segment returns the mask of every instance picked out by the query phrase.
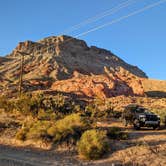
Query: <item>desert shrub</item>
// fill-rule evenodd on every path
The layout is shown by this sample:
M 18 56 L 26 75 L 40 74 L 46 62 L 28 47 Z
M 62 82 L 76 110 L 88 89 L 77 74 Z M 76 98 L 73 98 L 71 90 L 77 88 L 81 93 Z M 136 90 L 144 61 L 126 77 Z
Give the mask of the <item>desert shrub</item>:
M 73 103 L 73 111 L 78 113 L 81 112 L 81 108 L 80 105 Z
M 83 117 L 79 114 L 74 113 L 74 114 L 69 115 L 67 116 L 63 119 L 57 121 L 55 125 L 55 126 L 50 127 L 47 131 L 48 135 L 52 138 L 55 143 L 60 142 L 67 141 L 71 139 L 72 139 L 76 141 L 79 137 L 80 138 L 82 132 L 88 128 L 89 126 L 88 122 L 86 121 L 84 117 Z
M 106 112 L 102 110 L 102 111 L 98 109 L 98 107 L 93 103 L 91 103 L 85 107 L 85 115 L 90 117 L 93 118 L 97 118 L 106 117 L 107 112 L 106 114 Z
M 106 136 L 106 131 L 103 131 L 92 129 L 93 130 L 89 130 L 85 131 L 81 137 L 80 141 L 78 143 L 78 151 L 80 155 L 87 159 L 99 159 L 104 153 L 108 151 L 109 144 L 108 143 L 107 134 Z
M 55 101 L 54 105 L 55 104 L 57 108 L 60 108 L 64 106 L 66 102 L 65 97 L 61 94 L 56 94 L 58 95 L 54 96 L 54 103 Z
M 31 122 L 24 124 L 24 127 L 23 127 L 18 131 L 16 135 L 16 139 L 23 140 L 23 141 L 28 140 L 43 140 L 49 138 L 48 133 L 47 135 L 47 130 L 52 124 L 51 122 L 47 121 L 33 121 L 35 122 Z
M 54 121 L 38 120 L 24 124 L 24 127 L 23 127 L 17 132 L 16 137 L 17 139 L 24 140 L 30 140 L 28 139 L 37 140 L 45 140 L 52 141 L 55 143 L 62 143 L 62 142 L 71 140 L 76 142 L 76 140 L 80 138 L 81 134 L 89 125 L 85 119 L 80 116 L 82 115 L 76 114 L 70 114 L 72 115 L 68 115 L 64 118 L 56 122 Z
M 90 117 L 93 118 L 106 118 L 111 117 L 114 115 L 113 112 L 114 114 L 113 110 L 108 109 L 106 110 L 102 110 L 98 109 L 95 105 L 91 104 L 90 104 L 86 106 L 85 109 L 85 115 Z
M 94 105 L 92 104 L 90 104 L 86 106 L 85 109 L 85 115 L 91 117 L 89 116 L 93 116 L 93 112 L 97 110 L 96 109 Z
M 12 100 L 8 100 L 10 99 L 5 96 L 0 96 L 0 109 L 4 109 L 4 111 L 8 111 L 8 112 L 13 110 L 14 106 L 13 102 L 10 101 Z
M 122 131 L 121 128 L 117 127 L 109 127 L 111 128 L 107 128 L 107 136 L 111 139 L 123 139 L 121 140 L 125 139 L 128 139 L 128 133 Z
M 61 112 L 59 113 L 65 114 L 70 113 L 71 109 L 68 108 L 68 106 L 70 106 L 68 101 L 66 101 L 64 96 L 60 94 L 55 95 L 57 96 L 48 96 L 43 99 L 42 104 L 44 109 L 48 109 L 58 113 Z
M 107 110 L 109 111 L 108 115 L 109 113 L 109 117 L 117 118 L 121 118 L 122 114 L 123 113 L 115 110 Z
M 52 124 L 48 121 L 36 121 L 29 130 L 26 135 L 26 139 L 40 140 L 41 138 L 41 140 L 49 138 L 48 137 L 47 130 Z
M 39 108 L 38 102 L 39 101 L 34 98 L 33 97 L 33 96 L 29 94 L 24 94 L 26 95 L 23 95 L 19 98 L 15 100 L 14 104 L 14 108 L 18 111 L 26 115 L 29 114 L 33 114 L 31 115 L 36 116 L 38 112 L 38 106 Z
M 43 93 L 38 93 L 36 94 L 25 94 L 23 95 L 15 101 L 15 109 L 25 114 L 31 114 L 35 116 L 39 115 L 38 114 L 38 112 L 40 109 L 49 110 L 53 110 L 53 105 L 54 107 L 52 100 L 52 98 L 46 96 L 45 97 Z
M 28 133 L 29 129 L 30 128 L 25 128 L 25 127 L 21 129 L 16 133 L 16 139 L 23 141 L 27 140 L 26 139 L 26 134 Z
M 61 115 L 66 115 L 72 113 L 74 110 L 74 104 L 72 104 L 72 102 L 65 100 L 65 97 L 61 95 L 51 96 L 45 95 L 41 93 L 36 93 L 38 94 L 25 94 L 18 98 L 14 101 L 14 109 L 26 115 L 30 114 L 35 117 L 39 116 L 39 119 L 49 119 L 51 116 L 52 115 L 54 117 Z M 51 115 L 49 115 L 50 113 Z
M 111 118 L 109 117 L 119 118 L 121 115 L 121 113 L 117 111 L 114 111 L 114 109 L 111 103 L 111 102 L 99 99 L 93 99 L 95 100 L 90 103 L 85 107 L 85 111 L 86 115 L 92 118 Z
M 66 128 L 66 127 L 70 128 L 79 127 L 85 127 L 87 123 L 85 119 L 79 114 L 74 113 L 72 114 L 67 116 L 63 119 L 60 120 L 56 122 L 56 126 L 57 126 L 59 130 L 62 130 Z
M 46 96 L 42 97 L 42 100 L 40 101 L 39 108 L 41 108 L 45 110 L 51 111 L 57 114 L 57 115 L 60 114 L 66 115 L 72 113 L 75 109 L 75 103 L 74 103 L 71 101 L 66 100 L 64 96 L 60 94 L 55 95 L 57 96 Z
M 51 120 L 56 120 L 62 117 L 54 112 L 55 111 L 49 110 L 39 109 L 38 112 L 38 117 L 37 115 L 38 120 L 48 120 L 46 121 Z
M 166 119 L 166 109 L 152 109 L 151 111 L 160 116 L 161 124 L 165 124 L 166 122 L 165 123 Z

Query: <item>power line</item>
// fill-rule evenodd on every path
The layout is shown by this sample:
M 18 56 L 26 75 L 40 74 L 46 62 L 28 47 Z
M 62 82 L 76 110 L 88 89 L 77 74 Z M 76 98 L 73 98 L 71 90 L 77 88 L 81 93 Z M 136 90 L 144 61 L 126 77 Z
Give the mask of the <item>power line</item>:
M 105 17 L 113 14 L 117 12 L 122 9 L 127 7 L 136 1 L 137 0 L 128 0 L 124 2 L 119 4 L 119 5 L 116 6 L 102 13 L 96 15 L 96 16 L 88 18 L 89 19 L 85 20 L 82 22 L 73 26 L 72 26 L 69 28 L 63 31 L 61 34 L 66 33 L 70 33 L 81 28 L 82 27 L 86 25 L 97 21 Z
M 166 2 L 166 0 L 160 0 L 160 1 L 146 6 L 129 14 L 121 17 L 112 21 L 96 27 L 89 30 L 85 32 L 79 34 L 73 37 L 77 37 L 75 38 L 86 35 L 87 34 L 95 31 L 99 29 L 101 29 L 107 26 L 109 26 L 116 23 L 128 18 L 129 17 L 130 17 L 143 12 L 152 8 Z

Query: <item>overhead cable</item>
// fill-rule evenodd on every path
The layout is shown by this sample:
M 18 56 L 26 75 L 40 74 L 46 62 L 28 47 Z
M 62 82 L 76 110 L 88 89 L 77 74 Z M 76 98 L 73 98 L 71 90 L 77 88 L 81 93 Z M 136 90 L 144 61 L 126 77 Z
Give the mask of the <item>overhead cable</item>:
M 136 1 L 134 0 L 128 0 L 124 2 L 119 4 L 116 6 L 110 9 L 105 11 L 105 12 L 98 14 L 96 16 L 88 18 L 89 19 L 85 20 L 82 22 L 73 26 L 72 26 L 69 28 L 65 30 L 60 34 L 63 34 L 70 33 L 79 29 L 84 26 L 89 25 L 87 24 L 93 23 L 102 19 L 115 13 L 122 9 L 127 7 Z
M 166 2 L 166 0 L 161 0 L 157 2 L 146 6 L 129 14 L 121 17 L 117 19 L 115 19 L 110 22 L 108 22 L 104 24 L 91 29 L 82 33 L 78 34 L 73 37 L 77 37 L 75 38 L 82 36 L 83 36 L 95 31 L 103 28 L 108 26 L 112 26 L 111 25 L 119 22 L 130 17 L 143 12 L 157 6 Z

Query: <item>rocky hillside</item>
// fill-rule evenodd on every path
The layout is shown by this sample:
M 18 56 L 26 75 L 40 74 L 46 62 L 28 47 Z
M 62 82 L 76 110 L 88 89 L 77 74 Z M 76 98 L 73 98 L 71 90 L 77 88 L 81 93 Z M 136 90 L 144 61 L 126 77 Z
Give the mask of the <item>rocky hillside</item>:
M 137 67 L 132 65 L 128 64 L 114 54 L 107 50 L 98 48 L 94 46 L 88 47 L 84 41 L 67 36 L 53 36 L 34 42 L 30 41 L 20 42 L 16 48 L 8 55 L 6 57 L 0 58 L 0 89 L 2 92 L 7 91 L 17 91 L 18 87 L 19 80 L 20 74 L 20 67 L 21 57 L 24 57 L 23 66 L 23 89 L 26 91 L 31 91 L 40 89 L 45 90 L 51 89 L 49 90 L 59 91 L 67 93 L 72 93 L 84 96 L 93 97 L 97 96 L 101 97 L 108 97 L 120 95 L 122 94 L 127 95 L 144 95 L 144 90 L 142 80 L 147 80 L 147 77 L 145 73 Z

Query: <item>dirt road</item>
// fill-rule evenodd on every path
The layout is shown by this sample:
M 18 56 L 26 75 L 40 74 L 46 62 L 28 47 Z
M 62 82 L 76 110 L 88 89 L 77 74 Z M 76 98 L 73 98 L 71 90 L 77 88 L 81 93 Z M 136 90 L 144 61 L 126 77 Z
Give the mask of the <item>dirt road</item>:
M 116 122 L 109 122 L 99 124 L 103 127 L 108 127 L 117 126 L 123 128 L 129 135 L 129 139 L 127 140 L 120 140 L 122 141 L 114 140 L 112 142 L 112 147 L 110 147 L 112 150 L 106 159 L 101 160 L 96 162 L 99 164 L 99 163 L 103 164 L 112 163 L 125 165 L 134 166 L 132 165 L 139 166 L 166 166 L 166 129 L 164 128 L 159 129 L 161 130 L 154 130 L 150 128 L 143 128 L 140 130 L 134 130 L 132 126 L 129 126 L 129 127 L 125 129 L 123 125 L 118 121 L 114 121 Z
M 81 163 L 73 157 L 71 153 L 64 153 L 66 152 L 60 153 L 48 151 L 44 151 L 28 149 L 18 148 L 1 145 L 0 146 L 0 166 L 48 166 L 56 166 L 65 165 L 69 166 L 76 165 L 81 165 Z

